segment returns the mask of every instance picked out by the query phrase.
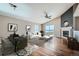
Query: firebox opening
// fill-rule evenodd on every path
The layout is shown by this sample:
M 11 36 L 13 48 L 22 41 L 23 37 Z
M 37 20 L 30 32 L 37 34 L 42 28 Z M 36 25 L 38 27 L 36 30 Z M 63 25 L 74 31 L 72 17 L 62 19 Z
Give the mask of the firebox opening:
M 69 31 L 63 31 L 63 35 L 64 37 L 68 37 L 69 35 Z

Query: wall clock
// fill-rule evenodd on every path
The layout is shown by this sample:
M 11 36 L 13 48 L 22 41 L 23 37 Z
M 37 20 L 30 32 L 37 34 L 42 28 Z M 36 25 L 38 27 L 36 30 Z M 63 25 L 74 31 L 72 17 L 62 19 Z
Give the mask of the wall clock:
M 69 26 L 69 22 L 68 21 L 64 21 L 64 26 L 67 27 Z

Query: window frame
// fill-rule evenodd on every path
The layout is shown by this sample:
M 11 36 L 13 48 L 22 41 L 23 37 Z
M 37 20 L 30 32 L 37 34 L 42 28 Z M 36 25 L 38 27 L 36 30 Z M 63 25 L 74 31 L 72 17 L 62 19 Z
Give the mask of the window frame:
M 54 32 L 54 27 L 55 29 L 54 25 L 50 24 L 48 25 L 45 25 L 45 32 Z M 49 29 L 46 29 L 46 26 L 48 26 Z M 50 26 L 53 26 L 53 28 L 52 30 Z
M 39 25 L 36 24 L 34 28 L 34 32 L 36 33 L 39 32 Z

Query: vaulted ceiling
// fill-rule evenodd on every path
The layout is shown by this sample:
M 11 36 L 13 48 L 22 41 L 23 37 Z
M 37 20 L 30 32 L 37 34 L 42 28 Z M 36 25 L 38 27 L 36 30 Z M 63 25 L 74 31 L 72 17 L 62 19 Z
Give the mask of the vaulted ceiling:
M 73 16 L 75 17 L 79 17 L 79 3 L 75 11 Z
M 0 3 L 0 15 L 2 15 L 12 17 L 19 19 L 25 20 L 37 23 L 41 24 L 49 21 L 55 18 L 60 16 L 70 8 L 73 4 L 74 3 L 13 3 L 17 6 L 15 10 L 12 6 L 11 8 L 11 5 L 8 3 Z M 50 18 L 52 19 L 48 19 L 44 17 L 46 15 L 44 14 L 45 10 L 48 14 L 49 15 L 53 16 Z

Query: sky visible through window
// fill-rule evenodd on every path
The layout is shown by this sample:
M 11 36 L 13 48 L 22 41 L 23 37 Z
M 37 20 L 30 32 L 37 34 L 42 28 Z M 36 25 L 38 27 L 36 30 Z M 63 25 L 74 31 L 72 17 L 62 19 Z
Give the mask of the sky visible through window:
M 35 25 L 35 32 L 39 32 L 39 25 Z
M 45 31 L 48 32 L 53 32 L 54 30 L 54 25 L 46 25 L 45 27 Z

